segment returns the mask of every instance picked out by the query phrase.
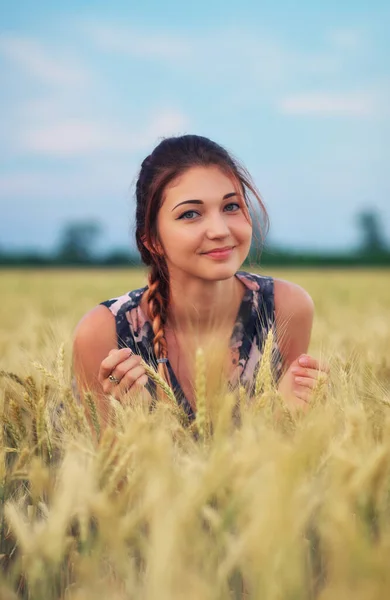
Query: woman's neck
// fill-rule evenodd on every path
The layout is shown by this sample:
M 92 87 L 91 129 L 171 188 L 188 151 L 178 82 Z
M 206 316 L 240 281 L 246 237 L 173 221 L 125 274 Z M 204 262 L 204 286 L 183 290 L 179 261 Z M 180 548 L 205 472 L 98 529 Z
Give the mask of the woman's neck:
M 196 279 L 186 280 L 170 279 L 170 300 L 167 313 L 167 319 L 165 329 L 177 333 L 203 336 L 225 331 L 231 331 L 246 288 L 237 277 L 234 276 L 226 280 L 218 281 L 208 281 Z

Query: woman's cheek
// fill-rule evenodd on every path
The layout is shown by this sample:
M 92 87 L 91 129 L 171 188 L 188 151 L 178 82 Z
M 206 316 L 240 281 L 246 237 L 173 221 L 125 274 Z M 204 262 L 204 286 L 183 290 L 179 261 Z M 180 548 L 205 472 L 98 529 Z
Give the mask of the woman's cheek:
M 236 233 L 237 240 L 239 240 L 244 246 L 245 242 L 249 247 L 252 240 L 253 231 L 252 227 L 244 217 L 241 218 L 234 229 Z

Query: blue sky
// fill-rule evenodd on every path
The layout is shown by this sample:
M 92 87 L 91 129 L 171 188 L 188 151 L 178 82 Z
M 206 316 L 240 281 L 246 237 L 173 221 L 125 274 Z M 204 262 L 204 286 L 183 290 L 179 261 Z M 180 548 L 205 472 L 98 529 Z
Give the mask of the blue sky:
M 63 222 L 91 218 L 102 222 L 104 229 L 103 247 L 131 245 L 134 207 L 133 184 L 141 162 L 163 136 L 195 133 L 208 136 L 226 147 L 246 165 L 259 188 L 271 218 L 270 239 L 285 246 L 320 249 L 347 248 L 357 243 L 359 235 L 354 218 L 361 208 L 376 207 L 390 240 L 390 171 L 389 167 L 390 101 L 390 43 L 388 33 L 390 10 L 387 2 L 331 1 L 324 3 L 279 1 L 206 2 L 186 3 L 171 0 L 134 3 L 69 0 L 66 4 L 22 1 L 2 5 L 0 31 L 0 248 L 34 247 L 49 250 L 56 245 Z

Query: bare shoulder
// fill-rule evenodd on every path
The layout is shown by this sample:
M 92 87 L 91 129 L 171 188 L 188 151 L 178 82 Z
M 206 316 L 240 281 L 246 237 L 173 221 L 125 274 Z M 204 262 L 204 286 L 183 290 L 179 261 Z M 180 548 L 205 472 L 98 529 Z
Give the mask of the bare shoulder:
M 300 317 L 309 316 L 307 317 L 312 317 L 314 312 L 314 303 L 309 293 L 302 287 L 295 283 L 281 279 L 274 278 L 274 296 L 276 317 L 278 317 L 289 319 L 294 315 Z
M 80 321 L 76 327 L 73 340 L 73 368 L 79 390 L 84 389 L 95 390 L 101 392 L 98 382 L 98 374 L 101 362 L 108 356 L 110 351 L 117 348 L 116 327 L 114 316 L 107 307 L 100 305 L 94 308 L 85 315 Z
M 294 283 L 284 280 L 274 278 L 274 291 L 275 313 L 276 329 L 279 342 L 279 346 L 286 369 L 300 354 L 307 352 L 309 347 L 314 313 L 314 304 L 312 298 L 305 289 Z
M 110 341 L 111 344 L 116 342 L 116 333 L 115 318 L 111 312 L 104 305 L 98 305 L 84 315 L 75 328 L 74 337 L 74 343 L 80 345 L 91 342 L 95 343 L 101 341 Z

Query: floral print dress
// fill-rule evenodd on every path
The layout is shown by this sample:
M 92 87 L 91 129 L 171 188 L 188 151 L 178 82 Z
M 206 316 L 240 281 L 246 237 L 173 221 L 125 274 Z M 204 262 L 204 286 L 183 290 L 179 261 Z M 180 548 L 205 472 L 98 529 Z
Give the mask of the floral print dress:
M 239 384 L 244 385 L 251 397 L 253 395 L 255 382 L 268 331 L 272 328 L 274 333 L 274 343 L 272 351 L 272 366 L 274 378 L 278 381 L 282 373 L 283 363 L 277 340 L 275 325 L 274 282 L 272 277 L 239 271 L 235 275 L 245 286 L 245 292 L 237 316 L 230 340 L 231 361 L 232 365 L 230 378 L 228 383 L 231 390 L 237 389 Z M 101 303 L 109 309 L 115 317 L 118 348 L 129 347 L 135 354 L 140 354 L 146 362 L 157 368 L 157 363 L 153 348 L 153 340 L 154 336 L 151 323 L 140 307 L 141 299 L 148 286 L 145 286 Z M 195 416 L 192 408 L 182 390 L 170 363 L 168 359 L 167 366 L 176 398 L 191 420 Z M 156 384 L 149 378 L 146 387 L 150 394 L 155 397 Z

